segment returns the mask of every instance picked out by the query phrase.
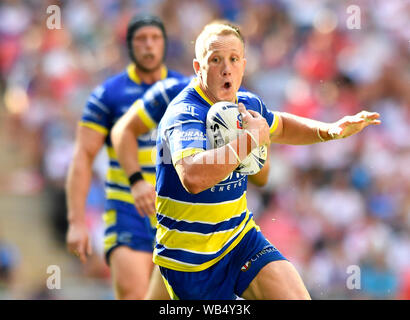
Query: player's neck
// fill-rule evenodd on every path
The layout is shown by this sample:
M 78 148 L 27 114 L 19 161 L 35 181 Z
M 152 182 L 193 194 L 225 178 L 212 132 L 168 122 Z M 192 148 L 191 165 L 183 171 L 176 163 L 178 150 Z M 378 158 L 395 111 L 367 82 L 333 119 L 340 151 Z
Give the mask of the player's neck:
M 165 65 L 161 64 L 157 69 L 149 71 L 144 71 L 139 68 L 135 66 L 134 65 L 135 71 L 141 81 L 142 82 L 146 84 L 152 84 L 162 79 L 162 71 Z

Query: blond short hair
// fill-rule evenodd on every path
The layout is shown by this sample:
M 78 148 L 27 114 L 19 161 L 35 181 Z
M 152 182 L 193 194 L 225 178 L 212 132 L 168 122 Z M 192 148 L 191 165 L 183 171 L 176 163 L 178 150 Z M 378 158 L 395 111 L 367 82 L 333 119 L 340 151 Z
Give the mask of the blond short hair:
M 195 43 L 195 51 L 196 59 L 201 59 L 205 56 L 207 40 L 213 36 L 224 35 L 233 35 L 240 39 L 244 46 L 244 39 L 241 33 L 239 28 L 226 20 L 216 20 L 206 25 L 198 36 Z

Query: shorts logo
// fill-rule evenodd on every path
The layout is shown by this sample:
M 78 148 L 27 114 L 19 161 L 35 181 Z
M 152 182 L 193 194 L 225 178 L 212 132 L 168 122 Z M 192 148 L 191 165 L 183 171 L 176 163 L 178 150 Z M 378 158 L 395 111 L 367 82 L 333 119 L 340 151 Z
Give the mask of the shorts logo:
M 122 232 L 118 234 L 117 242 L 120 243 L 131 243 L 132 237 L 132 233 L 128 232 Z
M 254 262 L 262 256 L 267 253 L 269 253 L 277 251 L 277 250 L 273 245 L 269 245 L 264 248 L 258 253 L 253 257 L 251 259 L 252 262 Z
M 252 262 L 256 262 L 259 258 L 263 256 L 264 254 L 274 252 L 278 250 L 271 244 L 265 247 L 259 252 L 249 260 L 241 267 L 241 271 L 247 271 L 250 267 Z
M 245 272 L 250 268 L 251 262 L 252 261 L 248 261 L 241 267 L 241 271 Z

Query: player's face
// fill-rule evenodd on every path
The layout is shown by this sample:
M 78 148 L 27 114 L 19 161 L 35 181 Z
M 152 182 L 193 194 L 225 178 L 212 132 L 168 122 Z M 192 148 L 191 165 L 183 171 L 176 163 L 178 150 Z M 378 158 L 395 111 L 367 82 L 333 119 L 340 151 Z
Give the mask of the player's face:
M 240 87 L 244 73 L 246 62 L 244 55 L 244 51 L 243 42 L 234 35 L 219 35 L 208 38 L 208 45 L 204 47 L 206 51 L 204 58 L 200 61 L 197 74 L 199 77 L 206 95 L 214 102 L 223 101 L 228 101 L 235 102 L 237 92 Z
M 158 27 L 154 26 L 145 26 L 138 29 L 134 34 L 132 40 L 132 47 L 137 67 L 138 68 L 145 72 L 151 72 L 156 70 L 161 67 L 163 60 L 165 41 L 162 31 Z

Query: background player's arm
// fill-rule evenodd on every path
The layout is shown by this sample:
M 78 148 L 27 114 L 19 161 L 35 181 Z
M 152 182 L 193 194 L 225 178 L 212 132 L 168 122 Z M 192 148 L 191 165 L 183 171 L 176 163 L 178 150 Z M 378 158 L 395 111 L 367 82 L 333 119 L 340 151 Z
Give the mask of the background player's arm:
M 134 108 L 130 108 L 116 123 L 111 130 L 111 140 L 119 162 L 122 168 L 128 176 L 137 171 L 141 171 L 137 156 L 138 154 L 138 145 L 137 138 L 141 135 L 148 132 L 149 128 L 145 125 L 136 112 Z
M 282 112 L 275 113 L 278 118 L 278 125 L 276 130 L 271 135 L 271 142 L 283 144 L 302 145 L 311 144 L 336 139 L 345 138 L 359 132 L 368 125 L 375 124 L 380 124 L 379 113 L 363 111 L 353 116 L 346 116 L 334 123 L 327 123 L 306 118 Z
M 73 158 L 69 168 L 66 185 L 68 214 L 67 216 L 69 227 L 67 234 L 67 245 L 70 252 L 77 253 L 82 262 L 86 262 L 86 255 L 91 253 L 91 245 L 85 219 L 85 211 L 86 201 L 88 194 L 92 177 L 92 172 L 93 162 L 96 156 L 103 145 L 105 140 L 105 135 L 89 128 L 79 125 L 77 128 L 77 134 Z
M 111 139 L 119 162 L 128 177 L 134 173 L 142 170 L 138 161 L 138 143 L 137 138 L 141 135 L 148 132 L 149 128 L 144 123 L 135 111 L 135 109 L 131 107 L 116 123 L 112 129 L 111 134 Z M 140 180 L 131 185 L 131 192 L 133 196 L 135 205 L 139 213 L 143 215 L 148 215 L 155 212 L 155 189 L 151 184 L 144 180 Z

